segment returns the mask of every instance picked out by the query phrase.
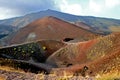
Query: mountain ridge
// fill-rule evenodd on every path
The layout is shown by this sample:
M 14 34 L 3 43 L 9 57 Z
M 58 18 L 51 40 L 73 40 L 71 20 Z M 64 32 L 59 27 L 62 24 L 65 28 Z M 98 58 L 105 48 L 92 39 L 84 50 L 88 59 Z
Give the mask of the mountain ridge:
M 109 29 L 109 27 L 114 26 L 120 26 L 120 21 L 119 19 L 105 18 L 98 17 L 88 16 L 76 16 L 71 14 L 63 13 L 58 11 L 50 10 L 46 10 L 44 11 L 40 11 L 35 13 L 27 14 L 23 16 L 10 19 L 8 19 L 0 21 L 0 24 L 5 24 L 15 26 L 19 28 L 23 27 L 35 20 L 38 20 L 36 19 L 42 18 L 46 16 L 52 16 L 56 17 L 60 19 L 62 19 L 69 22 L 73 22 L 80 21 L 86 23 L 88 25 L 89 25 L 94 28 L 94 27 L 101 30 L 102 31 L 107 32 L 105 31 L 110 32 L 112 31 Z
M 100 35 L 93 32 L 89 30 L 87 30 L 81 27 L 79 27 L 75 25 L 70 23 L 54 17 L 50 16 L 49 17 L 45 17 L 41 19 L 36 20 L 33 22 L 22 28 L 18 31 L 17 31 L 11 35 L 8 36 L 8 38 L 4 39 L 1 40 L 1 44 L 6 43 L 3 45 L 9 45 L 14 44 L 27 42 L 31 41 L 42 40 L 53 40 L 64 41 L 64 39 L 74 39 L 79 38 L 78 42 L 79 41 L 82 41 L 92 39 L 97 37 L 100 36 Z
M 92 37 L 96 36 L 97 34 L 94 33 L 90 31 L 83 28 L 77 26 L 73 24 L 71 24 L 67 22 L 57 18 L 56 17 L 48 16 L 49 17 L 45 17 L 41 19 L 39 19 L 35 21 L 20 29 L 19 32 L 17 32 L 15 36 L 13 37 L 15 38 L 12 38 L 11 42 L 14 43 L 18 41 L 19 42 L 20 40 L 20 43 L 22 39 L 24 41 L 22 42 L 31 40 L 46 39 L 61 40 L 63 40 L 65 38 L 73 38 L 73 39 L 77 37 L 82 37 L 83 35 L 86 39 Z

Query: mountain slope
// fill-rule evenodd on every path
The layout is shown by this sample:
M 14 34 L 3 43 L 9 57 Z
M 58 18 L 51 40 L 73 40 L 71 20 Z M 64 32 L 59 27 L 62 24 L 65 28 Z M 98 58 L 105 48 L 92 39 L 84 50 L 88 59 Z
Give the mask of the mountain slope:
M 37 20 L 33 22 L 25 27 L 21 29 L 17 32 L 16 32 L 14 36 L 12 36 L 12 38 L 8 40 L 9 44 L 15 44 L 27 42 L 37 40 L 41 40 L 46 39 L 51 40 L 49 39 L 54 40 L 62 40 L 66 38 L 72 38 L 74 39 L 78 37 L 80 38 L 79 41 L 82 41 L 92 39 L 98 36 L 98 35 L 94 33 L 79 27 L 64 21 L 54 17 L 50 16 L 40 19 Z M 7 43 L 6 41 L 5 43 Z
M 28 43 L 27 43 L 16 45 L 9 46 L 5 47 L 0 47 L 0 58 L 14 59 L 19 60 L 23 60 L 27 61 L 32 60 L 35 62 L 44 62 L 46 59 L 47 58 L 54 52 L 61 48 L 62 47 L 66 45 L 66 44 L 63 43 L 58 41 L 50 40 L 41 40 L 43 41 L 38 41 L 34 42 L 36 41 Z
M 71 65 L 67 67 L 63 68 L 59 68 L 55 70 L 58 75 L 62 75 L 63 74 L 59 74 L 63 72 L 61 71 L 66 71 L 66 74 L 81 75 L 85 77 L 86 76 L 94 76 L 95 78 L 95 75 L 97 79 L 97 77 L 101 78 L 101 76 L 102 75 L 103 75 L 102 77 L 106 77 L 105 78 L 104 80 L 110 80 L 116 79 L 118 78 L 119 80 L 120 65 L 120 48 L 114 52 L 112 52 L 109 54 L 97 59 L 90 62 L 85 63 L 81 64 L 73 65 L 73 66 Z M 100 79 L 101 80 L 102 80 L 104 79 Z M 58 71 L 59 73 L 57 73 Z
M 42 11 L 34 13 L 28 14 L 24 16 L 14 18 L 3 20 L 0 21 L 0 24 L 5 24 L 19 27 L 20 28 L 25 26 L 31 22 L 40 18 L 42 18 L 46 16 L 53 16 L 64 20 L 69 22 L 73 22 L 80 21 L 85 23 L 89 25 L 94 28 L 96 28 L 103 31 L 107 31 L 110 32 L 111 30 L 110 31 L 109 27 L 114 26 L 116 27 L 117 25 L 119 28 L 120 24 L 120 20 L 115 19 L 103 18 L 88 16 L 77 16 L 69 14 L 56 11 L 52 10 L 45 10 L 47 11 Z
M 0 39 L 6 36 L 16 30 L 16 27 L 15 27 L 8 25 L 0 25 Z
M 97 27 L 91 27 L 91 26 L 83 22 L 77 21 L 72 23 L 74 24 L 85 29 L 90 30 L 90 31 L 96 32 L 96 33 L 104 34 L 106 32 L 102 31 L 100 28 Z M 113 30 L 111 29 L 111 30 Z M 107 32 L 106 33 L 107 33 Z
M 119 40 L 120 40 L 119 36 L 120 34 L 118 33 L 114 33 L 116 34 L 107 35 L 109 36 L 102 37 L 92 40 L 84 42 L 77 43 L 71 44 L 62 48 L 56 52 L 47 59 L 47 63 L 51 63 L 51 65 L 55 65 L 59 67 L 67 67 L 70 63 L 71 65 L 80 64 L 84 64 L 88 62 L 90 62 L 103 57 L 107 55 L 109 56 L 110 54 L 115 52 L 120 49 L 120 44 Z

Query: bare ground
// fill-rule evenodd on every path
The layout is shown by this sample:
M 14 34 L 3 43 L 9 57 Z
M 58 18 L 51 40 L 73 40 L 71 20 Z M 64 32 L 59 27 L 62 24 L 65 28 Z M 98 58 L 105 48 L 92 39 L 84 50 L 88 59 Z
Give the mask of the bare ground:
M 78 76 L 62 76 L 48 75 L 38 74 L 30 73 L 26 73 L 12 72 L 8 71 L 0 70 L 0 77 L 2 77 L 2 80 L 93 80 L 95 79 L 91 77 L 89 78 L 85 77 L 87 78 L 84 77 Z

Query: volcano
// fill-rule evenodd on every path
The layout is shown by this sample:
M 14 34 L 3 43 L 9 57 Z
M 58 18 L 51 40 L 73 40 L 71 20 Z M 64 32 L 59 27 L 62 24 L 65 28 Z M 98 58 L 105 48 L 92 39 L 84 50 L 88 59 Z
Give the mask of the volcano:
M 18 31 L 19 32 L 17 32 L 13 34 L 15 35 L 8 39 L 9 43 L 7 44 L 17 44 L 31 41 L 42 40 L 56 40 L 61 41 L 67 38 L 69 38 L 73 40 L 74 39 L 79 37 L 79 41 L 83 41 L 87 40 L 92 39 L 98 36 L 98 34 L 96 34 L 88 30 L 84 29 L 81 27 L 79 27 L 75 25 L 62 20 L 55 17 L 49 16 L 47 17 L 45 17 L 41 19 L 39 19 L 31 23 Z

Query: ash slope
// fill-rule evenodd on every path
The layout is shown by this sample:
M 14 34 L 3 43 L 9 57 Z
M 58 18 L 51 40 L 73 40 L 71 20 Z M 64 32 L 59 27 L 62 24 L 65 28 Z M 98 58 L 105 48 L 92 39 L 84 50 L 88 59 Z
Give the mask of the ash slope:
M 46 11 L 42 11 L 34 13 L 28 14 L 24 16 L 14 18 L 3 20 L 0 21 L 0 24 L 9 25 L 15 26 L 19 28 L 23 27 L 27 25 L 33 21 L 38 20 L 36 19 L 42 18 L 46 16 L 53 16 L 64 20 L 70 22 L 76 22 L 78 21 L 86 23 L 88 25 L 89 25 L 94 28 L 98 30 L 98 29 L 106 33 L 107 30 L 107 32 L 111 32 L 110 26 L 111 27 L 119 27 L 120 25 L 120 20 L 107 18 L 103 18 L 90 16 L 77 16 L 69 14 L 56 11 L 52 10 L 44 10 Z
M 31 41 L 42 40 L 46 39 L 47 40 L 60 40 L 58 41 L 62 40 L 61 41 L 66 38 L 72 38 L 74 39 L 79 37 L 81 42 L 82 41 L 83 41 L 95 38 L 100 35 L 94 33 L 90 31 L 77 26 L 69 23 L 60 19 L 50 16 L 46 17 L 45 17 L 41 19 L 39 19 L 33 22 L 21 29 L 12 36 L 12 38 L 9 38 L 6 43 L 11 44 L 15 44 L 27 42 Z

